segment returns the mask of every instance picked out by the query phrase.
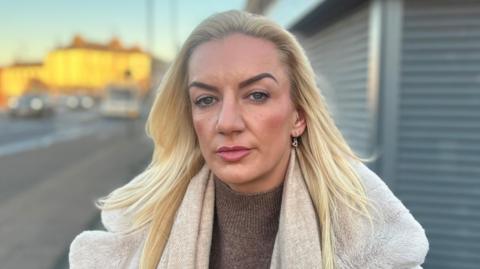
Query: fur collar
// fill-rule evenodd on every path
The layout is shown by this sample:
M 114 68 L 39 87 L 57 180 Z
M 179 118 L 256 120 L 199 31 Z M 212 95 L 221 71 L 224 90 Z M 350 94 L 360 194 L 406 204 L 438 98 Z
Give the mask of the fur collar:
M 338 220 L 339 228 L 336 232 L 336 259 L 338 268 L 420 268 L 428 250 L 428 242 L 423 229 L 404 206 L 392 193 L 379 177 L 360 162 L 352 164 L 363 181 L 368 196 L 372 201 L 376 209 L 374 216 L 373 231 L 367 219 L 352 223 L 345 215 Z M 271 268 L 321 268 L 321 255 L 318 224 L 316 218 L 316 214 L 302 176 L 295 159 L 295 151 L 292 152 L 283 192 L 279 226 L 272 255 Z M 213 177 L 205 165 L 191 181 L 178 211 L 164 252 L 157 268 L 208 268 L 214 209 L 214 190 Z M 108 231 L 86 231 L 76 237 L 70 247 L 70 268 L 138 268 L 139 259 L 145 236 L 144 230 L 127 236 L 119 232 L 128 227 L 129 219 L 120 210 L 102 212 L 102 220 Z

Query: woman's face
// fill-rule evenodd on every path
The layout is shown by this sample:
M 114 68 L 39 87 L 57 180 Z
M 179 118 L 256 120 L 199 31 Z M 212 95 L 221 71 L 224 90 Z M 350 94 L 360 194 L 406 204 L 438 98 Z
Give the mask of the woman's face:
M 290 83 L 287 73 L 287 67 L 280 61 L 278 51 L 272 42 L 240 34 L 232 34 L 223 39 L 206 42 L 195 49 L 190 59 L 188 68 L 189 80 L 188 90 L 191 102 L 193 123 L 203 157 L 214 174 L 233 189 L 242 192 L 257 192 L 266 191 L 280 185 L 285 175 L 291 148 L 291 136 L 298 136 L 303 133 L 305 126 L 303 115 L 296 110 L 290 96 Z

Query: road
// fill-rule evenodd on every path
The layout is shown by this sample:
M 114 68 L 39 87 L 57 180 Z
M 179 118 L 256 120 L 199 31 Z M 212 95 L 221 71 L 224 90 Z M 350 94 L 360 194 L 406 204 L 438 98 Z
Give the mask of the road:
M 98 211 L 94 206 L 94 201 L 127 182 L 148 164 L 153 146 L 144 133 L 144 120 L 138 120 L 134 122 L 99 118 L 95 110 L 82 112 L 64 112 L 52 118 L 36 120 L 10 120 L 0 115 L 0 260 L 1 268 L 29 268 L 50 269 L 55 267 L 68 247 L 74 236 L 89 227 L 98 215 Z

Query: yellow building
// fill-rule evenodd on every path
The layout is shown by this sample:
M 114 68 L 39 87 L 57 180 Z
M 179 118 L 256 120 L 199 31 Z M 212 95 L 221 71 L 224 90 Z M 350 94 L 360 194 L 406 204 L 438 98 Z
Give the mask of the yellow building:
M 38 80 L 42 80 L 43 72 L 43 67 L 41 63 L 17 63 L 5 68 L 3 68 L 0 83 L 0 88 L 2 91 L 2 95 L 7 96 L 17 96 L 22 94 L 30 85 L 32 81 Z
M 0 107 L 1 107 L 5 106 L 6 102 L 6 94 L 1 90 L 2 80 L 2 76 L 3 70 L 4 69 L 0 68 Z
M 125 78 L 126 71 L 130 72 L 130 79 L 137 83 L 140 89 L 145 91 L 149 88 L 151 71 L 151 56 L 136 47 L 126 48 L 115 38 L 106 45 L 87 42 L 80 36 L 76 36 L 69 46 L 58 48 L 50 52 L 45 58 L 44 63 L 28 64 L 16 64 L 3 68 L 0 84 L 0 91 L 7 96 L 17 96 L 28 90 L 32 80 L 40 81 L 52 92 L 66 93 L 80 91 L 100 96 L 107 85 L 113 83 L 121 83 Z
M 95 91 L 97 93 L 105 88 L 107 84 L 121 82 L 124 78 L 125 72 L 129 71 L 133 80 L 137 82 L 142 89 L 147 89 L 149 85 L 151 64 L 151 57 L 137 48 L 125 49 L 117 39 L 113 39 L 109 44 L 105 45 L 90 43 L 85 42 L 81 37 L 76 36 L 70 46 L 52 51 L 48 55 L 45 60 L 45 68 L 44 79 L 50 87 L 57 89 L 74 90 L 78 89 Z

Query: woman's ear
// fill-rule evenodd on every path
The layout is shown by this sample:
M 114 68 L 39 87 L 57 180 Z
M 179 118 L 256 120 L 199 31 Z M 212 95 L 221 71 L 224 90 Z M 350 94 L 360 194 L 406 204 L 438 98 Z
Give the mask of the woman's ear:
M 304 111 L 298 108 L 297 108 L 295 112 L 294 119 L 295 119 L 294 122 L 293 127 L 291 132 L 291 136 L 294 137 L 298 137 L 302 135 L 305 130 L 306 126 L 306 121 Z

